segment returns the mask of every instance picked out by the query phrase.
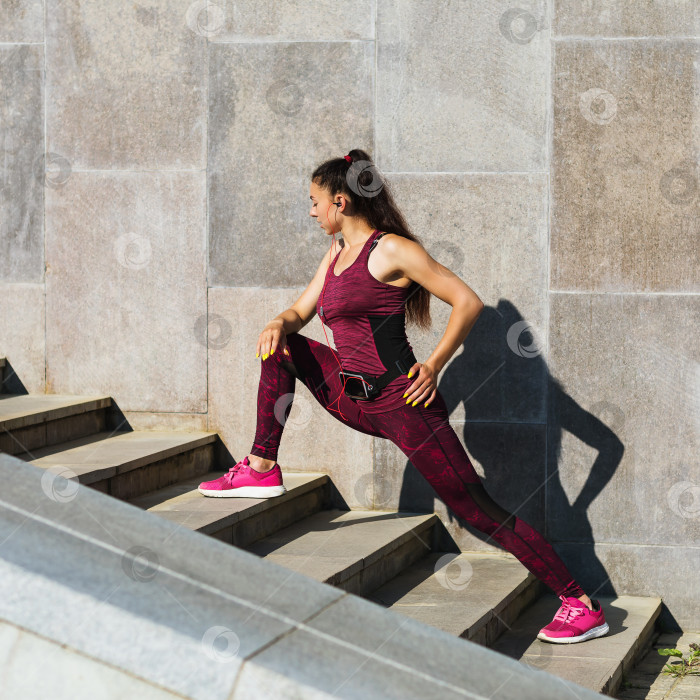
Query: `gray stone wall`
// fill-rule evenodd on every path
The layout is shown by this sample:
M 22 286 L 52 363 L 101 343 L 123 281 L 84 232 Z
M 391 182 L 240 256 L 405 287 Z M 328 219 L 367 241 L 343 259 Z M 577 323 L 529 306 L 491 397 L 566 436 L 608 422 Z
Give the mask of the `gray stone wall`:
M 697 576 L 700 518 L 698 343 L 699 99 L 700 4 L 678 0 L 642 4 L 611 0 L 477 3 L 398 0 L 340 2 L 159 0 L 139 3 L 17 0 L 0 6 L 0 143 L 3 149 L 3 182 L 0 191 L 0 350 L 27 391 L 111 394 L 134 427 L 207 428 L 218 431 L 237 460 L 252 447 L 259 366 L 254 349 L 260 329 L 301 294 L 329 244 L 308 217 L 308 178 L 316 163 L 359 146 L 370 152 L 391 183 L 412 228 L 432 255 L 463 278 L 488 306 L 439 379 L 454 426 L 493 498 L 547 535 L 591 596 L 611 592 L 661 595 L 669 608 L 664 622 L 699 629 Z M 458 547 L 494 549 L 487 537 L 456 520 L 394 444 L 347 430 L 299 384 L 279 456 L 283 468 L 328 471 L 349 508 L 437 509 Z M 419 361 L 427 358 L 444 331 L 451 307 L 433 297 L 431 332 L 407 329 Z M 326 342 L 317 317 L 301 332 Z

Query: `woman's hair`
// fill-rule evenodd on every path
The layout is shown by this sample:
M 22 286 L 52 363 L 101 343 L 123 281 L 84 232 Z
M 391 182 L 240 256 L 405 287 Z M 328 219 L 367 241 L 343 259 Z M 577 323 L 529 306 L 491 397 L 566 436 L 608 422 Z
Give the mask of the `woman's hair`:
M 352 159 L 352 163 L 343 157 L 329 159 L 317 167 L 310 178 L 316 185 L 328 191 L 332 197 L 338 194 L 343 194 L 350 200 L 349 215 L 361 217 L 373 228 L 402 236 L 417 243 L 422 246 L 421 240 L 411 232 L 404 217 L 396 205 L 387 181 L 366 152 L 360 149 L 352 149 L 348 154 Z M 412 322 L 424 329 L 431 328 L 430 305 L 430 292 L 416 282 L 412 281 L 406 303 L 406 323 Z

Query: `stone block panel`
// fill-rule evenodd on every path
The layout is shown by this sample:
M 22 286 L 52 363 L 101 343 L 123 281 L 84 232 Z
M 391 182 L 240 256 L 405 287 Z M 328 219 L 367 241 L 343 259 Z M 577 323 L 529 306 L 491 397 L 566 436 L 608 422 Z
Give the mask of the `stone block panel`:
M 407 3 L 400 0 L 388 0 L 377 4 L 377 161 L 384 169 L 399 171 L 528 171 L 545 169 L 547 160 L 547 101 L 550 49 L 546 3 L 536 1 L 521 3 L 515 8 L 504 2 L 488 3 Z
M 123 669 L 118 669 L 68 647 L 4 622 L 0 622 L 0 669 L 3 679 L 3 690 L 8 697 L 50 697 L 54 700 L 74 700 L 83 693 L 99 693 L 101 689 L 109 688 L 107 697 L 137 697 L 141 700 L 175 700 L 182 697 L 134 676 Z M 33 666 L 39 657 L 42 664 L 42 672 L 28 680 L 27 670 Z M 80 690 L 76 692 L 76 679 L 79 679 Z
M 54 393 L 110 394 L 123 411 L 180 412 L 206 412 L 206 239 L 206 198 L 204 173 L 73 173 L 60 190 L 51 190 L 47 199 L 47 386 Z
M 374 0 L 321 0 L 311 3 L 298 0 L 205 0 L 193 4 L 187 13 L 191 20 L 210 41 L 240 42 L 269 41 L 336 41 L 374 38 Z
M 4 0 L 0 6 L 0 42 L 37 43 L 44 41 L 44 3 L 38 0 Z
M 697 446 L 700 435 L 700 387 L 698 383 L 698 362 L 697 328 L 700 321 L 700 304 L 696 295 L 552 294 L 550 323 L 550 364 L 555 380 L 550 385 L 548 432 L 547 514 L 551 539 L 569 542 L 615 542 L 633 545 L 660 545 L 697 547 L 700 542 L 698 507 L 700 499 Z
M 311 174 L 318 164 L 330 157 L 340 157 L 356 146 L 373 152 L 374 43 L 360 42 L 317 42 L 238 44 L 212 44 L 210 50 L 209 125 L 209 284 L 236 287 L 292 287 L 308 285 L 331 241 L 310 215 L 309 187 Z
M 0 357 L 5 357 L 7 362 L 3 374 L 3 383 L 0 393 L 45 393 L 45 296 L 43 284 L 0 284 Z
M 43 216 L 45 191 L 44 164 L 44 51 L 41 45 L 0 46 L 0 94 L 3 98 L 0 107 L 0 154 L 2 158 L 2 181 L 0 185 L 0 280 L 8 282 L 44 282 L 44 239 Z M 47 179 L 45 184 L 52 185 L 51 181 Z M 8 10 L 2 9 L 0 16 Z
M 700 630 L 700 610 L 697 605 L 698 589 L 697 585 L 698 551 L 696 546 L 687 546 L 679 536 L 678 543 L 670 546 L 656 545 L 640 545 L 620 543 L 598 543 L 594 545 L 578 543 L 556 543 L 556 549 L 576 579 L 591 598 L 601 595 L 661 596 L 663 603 L 659 624 L 664 629 Z
M 47 150 L 60 154 L 75 169 L 202 169 L 206 167 L 206 140 L 207 40 L 187 23 L 187 15 L 192 0 L 158 0 L 147 5 L 97 2 L 86 5 L 80 0 L 47 0 Z
M 453 420 L 472 420 L 541 422 L 545 421 L 547 282 L 547 179 L 542 175 L 517 175 L 387 174 L 397 203 L 405 215 L 413 232 L 436 261 L 453 272 L 478 294 L 486 306 L 465 340 L 440 374 L 438 381 Z M 407 334 L 420 363 L 431 355 L 446 330 L 452 307 L 433 295 L 431 299 L 432 328 L 427 331 L 408 325 Z
M 700 4 L 685 0 L 666 0 L 654 3 L 631 3 L 624 0 L 587 0 L 583 3 L 572 0 L 554 0 L 553 36 L 558 37 L 569 35 L 599 37 L 700 36 Z
M 700 233 L 700 183 L 699 152 L 700 106 L 697 95 L 697 65 L 700 58 L 700 41 L 570 41 L 557 43 L 553 71 L 553 121 L 551 249 L 551 289 L 558 290 L 640 292 L 700 291 L 698 237 Z

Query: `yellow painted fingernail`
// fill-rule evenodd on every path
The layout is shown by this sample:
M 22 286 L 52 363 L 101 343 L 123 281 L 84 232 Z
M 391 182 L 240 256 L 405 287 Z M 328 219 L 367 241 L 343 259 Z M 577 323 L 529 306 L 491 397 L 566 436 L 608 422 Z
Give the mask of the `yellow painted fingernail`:
M 259 357 L 259 353 L 260 352 L 256 353 L 256 358 Z
M 428 402 L 426 402 L 425 405 L 426 409 L 428 406 Z
M 406 402 L 406 404 L 410 403 L 410 399 L 409 398 Z
M 276 349 L 272 349 L 271 354 L 274 354 L 275 350 Z
M 404 393 L 404 394 L 402 398 L 406 398 L 407 397 L 407 393 Z
M 417 404 L 417 400 L 412 403 L 412 407 L 413 407 Z
M 263 360 L 266 360 L 268 356 L 269 355 L 265 354 L 263 356 Z
M 411 378 L 412 374 L 412 370 L 411 372 L 410 370 L 407 376 L 409 378 Z

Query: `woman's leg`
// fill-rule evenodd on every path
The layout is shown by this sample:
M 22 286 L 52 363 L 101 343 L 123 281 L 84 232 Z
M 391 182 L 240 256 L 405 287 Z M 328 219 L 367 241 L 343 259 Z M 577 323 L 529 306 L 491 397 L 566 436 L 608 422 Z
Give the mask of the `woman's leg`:
M 286 336 L 289 355 L 285 355 L 280 347 L 262 363 L 258 392 L 256 433 L 250 453 L 266 459 L 276 460 L 283 430 L 291 408 L 297 378 L 301 380 L 320 404 L 338 420 L 361 432 L 375 436 L 382 436 L 369 422 L 358 406 L 344 394 L 338 372 L 340 368 L 333 351 L 327 346 L 298 333 L 291 333 Z
M 421 403 L 414 407 L 407 405 L 396 410 L 367 416 L 374 426 L 399 447 L 432 486 L 438 495 L 451 510 L 475 528 L 485 533 L 520 560 L 522 564 L 559 595 L 579 597 L 586 595 L 554 550 L 541 534 L 524 521 L 500 507 L 487 493 L 455 431 L 449 424 L 449 418 L 444 400 L 438 390 L 434 400 L 427 409 Z

